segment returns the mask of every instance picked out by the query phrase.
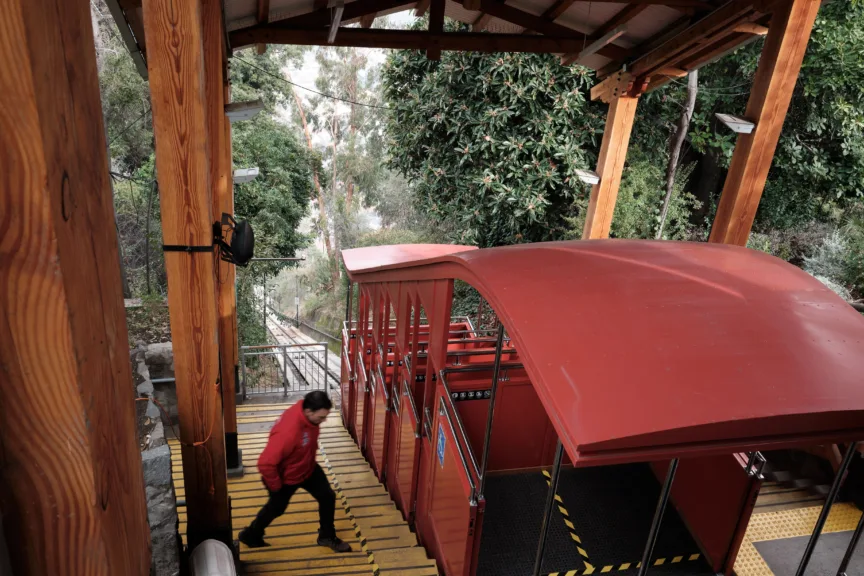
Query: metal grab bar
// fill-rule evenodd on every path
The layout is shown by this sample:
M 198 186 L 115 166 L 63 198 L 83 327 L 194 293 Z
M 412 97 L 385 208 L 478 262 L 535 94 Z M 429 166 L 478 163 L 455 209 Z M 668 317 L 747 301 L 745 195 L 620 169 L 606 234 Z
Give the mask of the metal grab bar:
M 431 443 L 432 430 L 431 425 L 431 421 L 432 417 L 430 408 L 426 407 L 424 410 L 424 416 L 422 424 L 422 427 L 428 441 Z
M 376 365 L 376 371 L 381 384 L 381 386 L 384 392 L 385 401 L 388 406 L 389 411 L 390 396 L 387 389 L 386 382 L 382 373 L 380 365 Z
M 419 414 L 410 388 L 407 381 L 403 379 L 403 396 L 408 396 L 411 411 L 416 423 L 414 433 L 416 438 L 420 438 L 421 436 L 420 432 L 421 422 Z
M 446 394 L 446 402 L 450 405 L 452 412 L 453 412 L 466 448 L 470 458 L 473 469 L 478 479 L 480 478 L 480 469 L 471 447 L 470 441 L 464 428 L 464 426 L 458 412 L 453 404 L 451 393 L 446 381 L 443 369 L 440 374 L 440 379 Z
M 469 483 L 471 492 L 469 496 L 469 503 L 472 505 L 476 505 L 476 487 L 473 478 L 469 469 L 463 452 L 460 445 L 449 413 L 443 401 L 443 396 L 442 399 L 439 410 L 439 415 L 446 416 L 449 428 L 456 444 L 455 448 L 458 453 L 466 474 L 466 477 Z M 459 422 L 458 415 L 457 416 L 457 422 Z
M 451 367 L 441 370 L 442 374 L 455 373 L 494 371 L 495 367 L 495 364 L 482 363 L 484 364 L 477 364 L 460 367 Z M 521 363 L 502 363 L 500 365 L 500 370 L 517 369 L 523 369 L 524 365 Z

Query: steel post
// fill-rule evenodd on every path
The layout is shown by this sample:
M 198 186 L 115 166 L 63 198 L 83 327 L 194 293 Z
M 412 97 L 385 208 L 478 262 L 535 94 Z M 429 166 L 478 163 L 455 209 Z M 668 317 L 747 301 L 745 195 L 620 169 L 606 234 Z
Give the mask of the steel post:
M 563 455 L 563 446 L 559 437 L 555 455 L 553 469 L 550 481 L 550 486 L 541 527 L 540 538 L 533 572 L 533 576 L 539 576 L 541 573 L 546 541 L 554 505 L 560 473 L 560 468 Z
M 838 569 L 837 576 L 848 576 L 847 571 L 848 566 L 855 551 L 863 530 L 864 530 L 864 514 L 862 514 L 855 530 L 852 536 L 843 559 Z
M 323 342 L 324 366 L 323 379 L 325 393 L 328 391 L 327 381 L 329 372 L 328 371 L 329 356 L 329 352 L 327 344 Z
M 287 374 L 288 370 L 288 366 L 287 347 L 282 349 L 283 362 L 282 366 L 283 378 L 283 395 L 287 397 L 288 389 L 288 381 Z
M 643 576 L 647 573 L 650 562 L 659 532 L 663 517 L 671 492 L 672 485 L 678 465 L 679 461 L 676 457 L 670 463 L 652 523 L 642 558 L 638 575 Z
M 241 352 L 240 356 L 241 362 L 242 384 L 242 394 L 244 401 L 247 396 L 246 394 L 247 388 L 246 371 L 245 354 Z
M 502 353 L 504 333 L 504 329 L 503 324 L 498 326 L 496 345 L 496 353 L 494 363 L 489 405 L 488 410 L 486 427 L 481 464 L 478 499 L 482 499 L 484 494 L 487 468 L 491 441 L 491 437 L 496 400 Z
M 835 478 L 806 547 L 800 563 L 796 572 L 796 576 L 804 576 L 811 557 L 822 531 L 833 504 L 837 497 L 846 472 L 856 452 L 857 446 L 857 442 L 850 442 L 840 466 L 836 474 Z

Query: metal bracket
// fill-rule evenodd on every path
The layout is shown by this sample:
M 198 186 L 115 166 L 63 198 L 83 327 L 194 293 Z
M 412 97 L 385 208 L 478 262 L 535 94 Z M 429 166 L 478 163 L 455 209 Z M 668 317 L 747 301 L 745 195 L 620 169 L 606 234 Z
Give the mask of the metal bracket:
M 745 470 L 748 477 L 754 477 L 760 480 L 764 479 L 763 473 L 764 467 L 767 461 L 765 457 L 758 450 L 750 453 L 747 465 Z

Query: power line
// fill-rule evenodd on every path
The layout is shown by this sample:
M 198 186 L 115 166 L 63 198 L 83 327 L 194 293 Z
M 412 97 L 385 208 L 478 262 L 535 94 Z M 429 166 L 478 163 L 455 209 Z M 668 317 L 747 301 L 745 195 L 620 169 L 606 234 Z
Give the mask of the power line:
M 319 95 L 331 99 L 341 101 L 347 103 L 371 108 L 389 110 L 390 108 L 386 106 L 382 106 L 354 101 L 318 91 L 295 83 L 280 76 L 274 74 L 248 61 L 238 57 L 235 57 L 238 61 L 254 68 L 264 73 L 273 78 L 290 85 Z
M 149 106 L 141 115 L 131 122 L 121 130 L 121 132 L 114 136 L 109 142 L 109 146 L 115 142 L 118 138 L 124 134 L 134 125 L 146 116 L 151 110 Z

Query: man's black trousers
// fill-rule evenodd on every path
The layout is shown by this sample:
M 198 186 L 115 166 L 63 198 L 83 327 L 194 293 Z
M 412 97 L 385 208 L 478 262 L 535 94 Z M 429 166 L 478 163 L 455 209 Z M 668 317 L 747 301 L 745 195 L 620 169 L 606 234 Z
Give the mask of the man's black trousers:
M 327 478 L 320 466 L 316 464 L 313 473 L 302 483 L 294 485 L 283 485 L 281 489 L 275 492 L 269 491 L 269 500 L 259 512 L 249 528 L 251 535 L 258 537 L 263 537 L 265 529 L 278 517 L 284 513 L 291 498 L 299 487 L 304 489 L 317 500 L 319 507 L 319 538 L 332 538 L 336 536 L 334 521 L 335 507 L 335 494 L 331 488 Z

